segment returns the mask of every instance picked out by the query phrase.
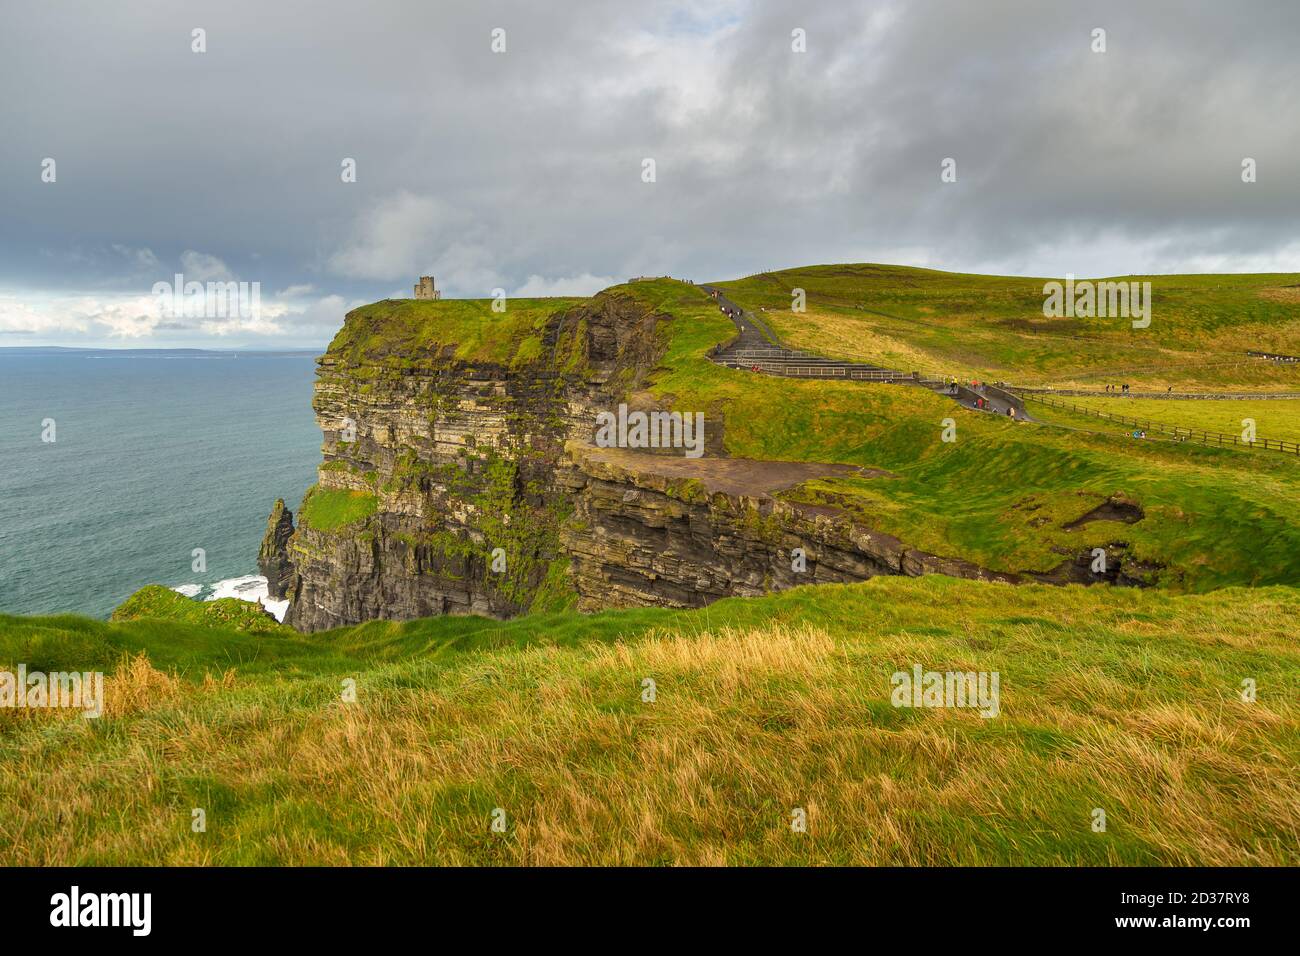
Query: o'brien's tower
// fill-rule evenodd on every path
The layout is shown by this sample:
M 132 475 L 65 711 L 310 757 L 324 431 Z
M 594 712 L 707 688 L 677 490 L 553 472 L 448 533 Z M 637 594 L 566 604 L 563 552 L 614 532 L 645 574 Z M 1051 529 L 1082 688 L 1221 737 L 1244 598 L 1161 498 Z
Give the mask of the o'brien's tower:
M 435 281 L 433 276 L 421 276 L 418 283 L 414 287 L 414 296 L 416 299 L 433 300 L 437 300 L 441 298 L 441 292 L 435 288 Z

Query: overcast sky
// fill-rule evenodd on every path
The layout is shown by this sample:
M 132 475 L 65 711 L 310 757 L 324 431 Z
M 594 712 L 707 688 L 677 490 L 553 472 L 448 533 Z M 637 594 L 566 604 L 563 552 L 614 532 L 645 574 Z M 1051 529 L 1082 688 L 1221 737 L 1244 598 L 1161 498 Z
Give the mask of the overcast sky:
M 353 304 L 409 294 L 417 275 L 433 273 L 449 297 L 589 293 L 632 275 L 665 273 L 704 281 L 811 263 L 876 261 L 1005 274 L 1098 276 L 1140 272 L 1300 271 L 1299 6 L 1296 0 L 1061 2 L 1050 0 L 801 0 L 745 0 L 513 2 L 49 0 L 4 5 L 0 21 L 0 345 L 321 347 Z M 261 283 L 261 314 L 197 319 L 162 314 L 151 288 L 180 271 L 187 280 L 231 279 Z M 943 159 L 956 160 L 956 183 L 941 182 Z M 1257 161 L 1257 182 L 1241 181 L 1245 157 Z M 341 181 L 346 158 L 356 160 L 356 182 Z M 504 29 L 505 53 L 491 50 L 495 28 Z M 195 28 L 205 30 L 206 52 L 193 52 Z M 1094 52 L 1094 28 L 1105 29 L 1105 53 Z M 643 182 L 644 159 L 655 160 L 655 182 Z M 795 52 L 793 30 L 804 30 L 807 52 Z

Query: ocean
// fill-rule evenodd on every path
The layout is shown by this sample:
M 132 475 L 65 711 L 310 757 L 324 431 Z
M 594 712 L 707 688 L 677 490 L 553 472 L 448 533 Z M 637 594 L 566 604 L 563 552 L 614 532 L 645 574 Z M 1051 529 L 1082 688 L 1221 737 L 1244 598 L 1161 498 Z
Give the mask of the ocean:
M 295 512 L 320 460 L 321 435 L 310 407 L 316 353 L 173 350 L 0 349 L 0 612 L 15 614 L 74 613 L 103 618 L 138 588 L 155 582 L 199 598 L 232 593 L 252 600 L 265 593 L 264 580 L 257 578 L 256 555 L 274 499 L 281 496 Z M 193 551 L 204 550 L 205 570 L 195 571 Z

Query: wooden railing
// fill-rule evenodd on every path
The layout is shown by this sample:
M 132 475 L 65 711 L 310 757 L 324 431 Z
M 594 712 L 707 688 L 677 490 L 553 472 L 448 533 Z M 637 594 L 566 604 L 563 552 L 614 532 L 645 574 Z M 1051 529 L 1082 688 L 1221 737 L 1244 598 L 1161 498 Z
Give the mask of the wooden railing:
M 1216 447 L 1234 447 L 1275 451 L 1290 454 L 1300 455 L 1300 443 L 1274 439 L 1258 439 L 1252 442 L 1233 435 L 1183 428 L 1158 422 L 1140 420 L 1093 409 L 1037 394 L 1023 393 L 1024 399 L 1120 423 L 1145 432 L 1153 431 L 1172 436 L 1179 441 L 1191 441 L 1204 445 Z

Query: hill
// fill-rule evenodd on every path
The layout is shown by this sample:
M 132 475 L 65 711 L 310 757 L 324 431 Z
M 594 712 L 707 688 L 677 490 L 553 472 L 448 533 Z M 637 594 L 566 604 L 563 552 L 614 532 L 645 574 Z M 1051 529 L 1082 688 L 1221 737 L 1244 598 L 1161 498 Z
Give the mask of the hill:
M 884 481 L 850 476 L 815 480 L 781 494 L 786 499 L 839 508 L 873 527 L 935 553 L 962 558 L 996 571 L 1049 571 L 1069 555 L 1123 541 L 1132 560 L 1160 570 L 1149 579 L 1163 587 L 1198 590 L 1234 584 L 1292 583 L 1300 579 L 1300 522 L 1291 503 L 1300 492 L 1300 460 L 1287 456 L 1159 442 L 1138 442 L 1124 436 L 1045 427 L 963 409 L 935 392 L 893 384 L 780 378 L 718 367 L 706 359 L 707 350 L 734 333 L 734 327 L 696 287 L 662 281 L 628 287 L 648 308 L 671 316 L 668 350 L 653 379 L 653 390 L 678 409 L 707 409 L 725 423 L 726 452 L 742 458 L 846 463 L 888 472 L 896 478 Z M 1111 498 L 1131 502 L 1143 510 L 1140 522 L 1080 521 Z M 942 421 L 955 421 L 956 441 L 942 442 Z M 769 312 L 779 330 L 782 318 Z
M 1281 366 L 1247 358 L 1248 350 L 1294 354 L 1300 341 L 1300 274 L 1123 276 L 1101 281 L 1151 282 L 1150 327 L 1135 330 L 1127 318 L 1050 318 L 1043 315 L 1045 279 L 959 274 L 889 265 L 849 264 L 801 267 L 716 283 L 749 309 L 766 309 L 775 332 L 791 346 L 840 357 L 876 361 L 888 367 L 1027 385 L 1100 387 L 1117 382 L 1162 389 L 1172 385 L 1194 389 L 1222 388 L 1300 390 L 1300 366 Z M 792 291 L 805 290 L 807 312 L 791 312 Z

